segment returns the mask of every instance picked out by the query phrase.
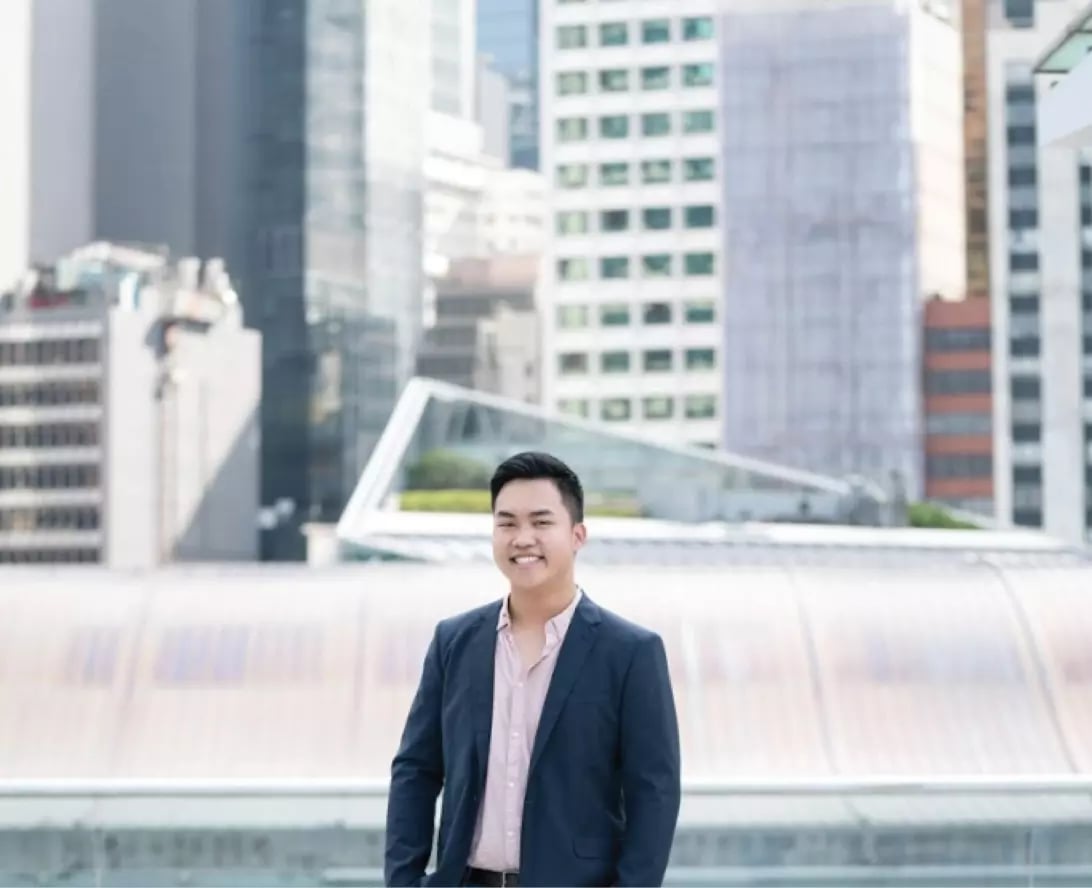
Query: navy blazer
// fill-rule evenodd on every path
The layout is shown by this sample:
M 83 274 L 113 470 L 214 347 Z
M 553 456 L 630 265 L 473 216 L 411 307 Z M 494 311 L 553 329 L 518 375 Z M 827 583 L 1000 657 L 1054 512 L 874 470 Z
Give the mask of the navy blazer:
M 678 817 L 681 791 L 678 723 L 662 638 L 597 606 L 585 594 L 577 607 L 558 656 L 533 745 L 522 822 L 520 880 L 524 886 L 659 886 L 663 881 Z M 392 770 L 386 824 L 385 882 L 392 886 L 457 886 L 463 883 L 484 790 L 492 721 L 496 627 L 501 605 L 499 601 L 441 622 L 434 633 Z M 425 876 L 432 852 L 436 798 L 443 791 L 435 871 Z

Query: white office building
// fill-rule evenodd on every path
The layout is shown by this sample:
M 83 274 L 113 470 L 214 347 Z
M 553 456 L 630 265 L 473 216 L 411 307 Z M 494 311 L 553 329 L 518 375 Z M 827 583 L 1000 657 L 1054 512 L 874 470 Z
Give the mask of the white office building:
M 1083 540 L 1092 521 L 1092 356 L 1092 153 L 1054 133 L 1041 132 L 1042 111 L 1052 102 L 1055 77 L 1035 77 L 1036 62 L 1062 37 L 1084 5 L 1084 0 L 1041 0 L 1017 3 L 994 0 L 989 11 L 988 56 L 990 237 L 995 389 L 995 487 L 998 516 L 1073 541 Z
M 261 338 L 243 327 L 241 308 L 220 260 L 168 262 L 162 255 L 99 243 L 75 251 L 52 267 L 32 270 L 0 297 L 0 563 L 102 563 L 121 568 L 141 568 L 172 561 L 253 560 L 257 557 L 259 409 L 261 386 Z
M 715 0 L 621 0 L 609 3 L 542 3 L 540 9 L 541 170 L 553 185 L 553 205 L 539 295 L 543 324 L 543 396 L 546 406 L 675 442 L 715 446 L 722 443 L 719 310 L 724 273 L 720 227 L 722 183 L 717 160 L 719 126 Z

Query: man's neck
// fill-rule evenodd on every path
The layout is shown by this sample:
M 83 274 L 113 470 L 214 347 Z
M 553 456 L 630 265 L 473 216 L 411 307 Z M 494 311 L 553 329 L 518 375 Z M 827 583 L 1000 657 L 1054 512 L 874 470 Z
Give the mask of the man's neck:
M 551 589 L 511 589 L 508 602 L 510 618 L 514 627 L 544 627 L 547 622 L 563 612 L 570 606 L 577 593 L 577 587 L 571 577 Z

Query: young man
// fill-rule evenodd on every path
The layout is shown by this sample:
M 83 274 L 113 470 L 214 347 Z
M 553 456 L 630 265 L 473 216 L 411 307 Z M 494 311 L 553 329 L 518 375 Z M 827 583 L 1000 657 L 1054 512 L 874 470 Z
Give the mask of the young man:
M 385 878 L 387 885 L 484 886 L 659 886 L 664 878 L 680 806 L 680 758 L 677 720 L 664 646 L 660 637 L 597 606 L 574 582 L 574 559 L 586 539 L 581 481 L 562 461 L 543 453 L 521 453 L 500 464 L 491 481 L 494 559 L 511 586 L 507 598 L 439 623 L 425 659 L 422 676 L 393 765 L 387 815 Z M 435 872 L 425 875 L 432 850 L 436 798 L 443 791 Z

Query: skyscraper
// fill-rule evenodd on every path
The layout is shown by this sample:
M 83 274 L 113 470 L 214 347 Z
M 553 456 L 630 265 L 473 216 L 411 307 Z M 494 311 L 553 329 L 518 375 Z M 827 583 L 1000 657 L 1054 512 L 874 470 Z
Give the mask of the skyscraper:
M 336 520 L 384 425 L 402 384 L 411 375 L 421 318 L 421 237 L 424 119 L 429 100 L 430 70 L 428 53 L 429 5 L 425 0 L 256 0 L 245 5 L 250 63 L 246 161 L 247 238 L 242 291 L 248 314 L 264 335 L 263 504 L 291 500 L 302 520 Z
M 895 0 L 845 0 L 821 5 L 805 0 L 733 0 L 720 22 L 722 128 L 719 154 L 724 185 L 723 434 L 728 449 L 837 477 L 856 473 L 884 483 L 896 472 L 910 497 L 922 495 L 921 435 L 920 315 L 925 297 L 961 298 L 965 285 L 961 35 L 945 4 L 902 3 Z
M 1085 2 L 1078 0 L 993 0 L 990 6 L 988 41 L 990 216 L 995 382 L 995 487 L 999 517 L 1073 541 L 1084 540 L 1092 521 L 1092 497 L 1086 488 L 1092 476 L 1089 425 L 1092 378 L 1092 154 L 1073 147 L 1040 146 L 1037 118 L 1039 104 L 1051 84 L 1034 76 L 1032 67 L 1051 42 L 1060 37 Z
M 510 143 L 508 161 L 511 166 L 532 169 L 539 169 L 539 0 L 478 0 L 477 25 L 478 52 L 485 57 L 490 66 L 508 80 Z
M 724 276 L 722 235 L 724 171 L 718 158 L 719 135 L 727 125 L 720 111 L 716 0 L 684 0 L 653 14 L 644 0 L 621 0 L 607 4 L 549 4 L 543 7 L 543 63 L 541 67 L 543 111 L 542 155 L 544 175 L 554 183 L 554 210 L 539 291 L 544 330 L 543 397 L 548 406 L 678 442 L 713 447 L 722 442 L 719 313 Z

